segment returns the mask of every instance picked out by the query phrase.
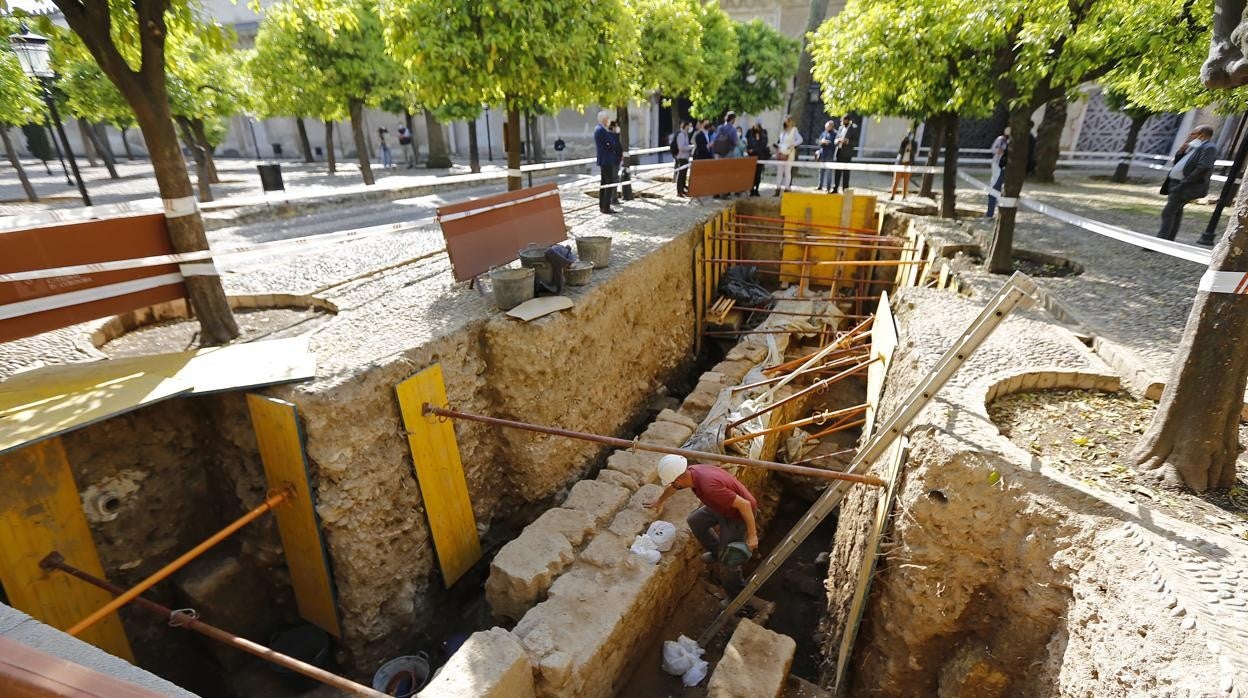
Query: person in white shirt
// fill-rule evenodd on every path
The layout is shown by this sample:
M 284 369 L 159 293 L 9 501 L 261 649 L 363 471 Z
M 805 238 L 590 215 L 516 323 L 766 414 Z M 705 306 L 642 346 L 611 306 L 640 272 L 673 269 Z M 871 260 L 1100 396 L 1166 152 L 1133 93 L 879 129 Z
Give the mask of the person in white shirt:
M 1010 130 L 1008 126 L 1004 130 L 1002 135 L 999 135 L 993 142 L 991 146 L 991 174 L 990 183 L 995 183 L 1002 169 L 1001 160 L 1005 154 L 1009 141 Z
M 796 160 L 797 149 L 803 142 L 802 136 L 794 124 L 792 117 L 785 117 L 777 146 L 777 151 L 776 159 L 783 162 L 777 166 L 777 189 L 774 196 L 780 196 L 782 190 L 791 191 L 792 179 L 792 166 L 786 163 Z

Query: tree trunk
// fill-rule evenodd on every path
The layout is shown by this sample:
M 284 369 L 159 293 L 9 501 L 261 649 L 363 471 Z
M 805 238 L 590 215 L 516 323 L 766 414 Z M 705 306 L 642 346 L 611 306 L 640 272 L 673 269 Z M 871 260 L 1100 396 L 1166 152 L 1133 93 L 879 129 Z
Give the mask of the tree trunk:
M 409 109 L 404 108 L 404 121 L 409 137 L 410 143 L 409 147 L 411 151 L 412 165 L 414 167 L 418 160 L 418 149 L 415 134 L 413 115 Z M 472 170 L 475 172 L 479 171 L 479 167 L 477 170 Z
M 191 151 L 196 167 L 198 191 L 198 198 L 200 202 L 209 202 L 214 200 L 210 187 L 211 181 L 211 172 L 208 166 L 208 159 L 204 148 L 195 141 L 195 135 L 188 119 L 181 117 L 177 117 L 177 122 L 183 133 L 183 138 L 187 147 Z
M 128 138 L 128 133 L 129 127 L 121 127 L 120 131 L 122 143 L 128 160 L 133 162 L 135 159 Z
M 931 133 L 931 138 L 927 163 L 927 168 L 935 167 L 939 161 L 940 153 L 943 146 L 944 136 L 946 131 L 945 120 L 943 116 L 938 115 L 928 119 L 927 123 Z M 934 198 L 933 188 L 935 175 L 929 172 L 923 175 L 919 197 Z
M 626 153 L 630 153 L 629 142 L 630 144 L 629 121 L 629 109 L 627 103 L 617 107 L 617 122 L 620 128 L 620 139 L 622 147 Z M 636 163 L 633 156 L 629 154 L 628 165 L 635 165 Z
M 98 166 L 96 160 L 96 151 L 92 137 L 89 134 L 89 129 L 84 120 L 80 118 L 74 120 L 77 122 L 80 138 L 83 144 L 83 149 L 90 166 L 94 167 Z
M 202 119 L 192 119 L 190 124 L 196 143 L 203 149 L 207 171 L 209 176 L 209 181 L 214 184 L 221 183 L 215 165 L 214 152 L 215 148 L 209 141 L 207 136 L 205 124 Z
M 18 156 L 11 141 L 9 133 L 9 126 L 0 122 L 0 139 L 2 139 L 4 147 L 9 159 L 17 174 L 29 202 L 39 202 L 38 197 L 25 172 Z
M 1248 359 L 1242 349 L 1248 341 L 1248 295 L 1198 290 L 1159 405 L 1150 426 L 1131 455 L 1140 470 L 1171 484 L 1185 484 L 1197 492 L 1212 488 L 1229 488 L 1236 483 L 1236 462 L 1239 451 L 1238 428 L 1248 374 Z M 1225 236 L 1212 253 L 1209 270 L 1243 274 L 1248 271 L 1248 196 L 1242 188 L 1236 202 L 1235 215 Z
M 300 147 L 306 164 L 315 162 L 313 151 L 309 140 L 305 123 L 303 117 L 295 117 Z
M 363 101 L 353 99 L 349 101 L 349 110 L 353 136 L 362 177 L 365 185 L 372 185 L 376 183 L 371 169 L 370 154 L 365 137 L 363 128 Z
M 681 119 L 676 98 L 671 99 L 671 107 L 670 111 L 672 130 L 671 128 L 672 139 L 679 132 L 681 124 Z
M 450 169 L 452 165 L 445 136 L 440 122 L 432 112 L 425 110 L 425 119 L 429 152 L 426 167 L 430 169 Z
M 827 14 L 828 0 L 810 0 L 806 29 L 803 33 L 802 47 L 792 95 L 794 106 L 791 114 L 798 129 L 804 131 L 806 128 L 807 112 L 810 106 L 809 92 L 812 81 L 811 71 L 813 66 L 813 62 L 809 50 L 809 41 L 805 37 L 816 31 L 823 22 Z M 809 143 L 812 139 L 808 137 L 814 135 L 802 132 Z
M 1128 177 L 1131 161 L 1137 147 L 1138 137 L 1146 121 L 1152 115 L 1146 114 L 1142 116 L 1132 116 L 1124 150 L 1126 155 L 1118 164 L 1112 177 L 1112 181 L 1116 183 L 1125 183 Z
M 940 218 L 956 219 L 956 200 L 958 153 L 958 123 L 959 117 L 955 112 L 945 116 L 946 134 L 944 141 L 945 154 L 942 175 L 942 189 Z
M 329 121 L 324 121 L 326 150 L 327 174 L 332 175 L 336 175 L 336 156 L 334 146 L 334 132 L 333 123 Z
M 471 119 L 466 122 L 468 132 L 470 171 L 478 174 L 481 170 L 480 166 L 478 136 L 478 131 L 477 124 L 475 119 Z
M 101 157 L 110 175 L 110 179 L 120 179 L 115 167 L 116 159 L 108 139 L 106 128 L 104 124 L 100 123 L 97 123 L 88 125 L 88 129 L 93 141 L 94 146 Z
M 1060 139 L 1066 120 L 1068 103 L 1064 94 L 1047 101 L 1044 115 L 1037 129 L 1035 180 L 1042 182 L 1055 182 L 1055 170 L 1060 154 Z
M 509 101 L 506 107 L 507 119 L 505 127 L 507 140 L 508 190 L 513 191 L 521 189 L 523 185 L 520 169 L 521 165 L 520 124 L 520 113 Z
M 1034 109 L 1030 104 L 1010 109 L 1011 138 L 1008 148 L 1008 159 L 1003 186 L 1002 197 L 998 199 L 998 208 L 994 230 L 988 253 L 988 268 L 991 273 L 1007 274 L 1012 272 L 1012 246 L 1017 210 L 1017 199 L 1023 187 L 1027 168 L 1028 134 Z
M 531 155 L 531 159 L 535 162 L 540 163 L 544 161 L 544 153 L 541 142 L 540 115 L 535 115 L 530 113 L 528 117 L 529 131 L 529 147 Z M 627 149 L 627 142 L 625 139 L 624 144 L 625 149 Z M 622 124 L 620 128 L 625 128 Z

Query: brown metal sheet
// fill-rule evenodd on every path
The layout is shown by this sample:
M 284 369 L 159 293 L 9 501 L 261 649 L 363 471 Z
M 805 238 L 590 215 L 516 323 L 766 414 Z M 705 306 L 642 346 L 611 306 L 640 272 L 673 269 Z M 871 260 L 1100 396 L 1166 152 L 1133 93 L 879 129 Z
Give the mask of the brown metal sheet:
M 552 245 L 567 239 L 568 233 L 556 184 L 548 184 L 480 198 L 439 208 L 437 214 L 457 282 L 471 279 L 493 268 L 506 264 L 518 258 L 520 249 L 530 243 Z
M 72 223 L 4 232 L 0 233 L 0 274 L 162 255 L 173 253 L 164 213 Z M 39 311 L 14 317 L 0 317 L 0 343 L 159 303 L 186 297 L 185 285 L 179 281 L 109 298 L 83 301 L 67 307 Z M 30 281 L 0 282 L 0 311 L 6 305 L 125 282 L 179 273 L 177 264 L 59 277 Z
M 705 159 L 691 161 L 689 195 L 693 197 L 698 197 L 748 191 L 753 187 L 753 179 L 757 162 L 757 157 Z

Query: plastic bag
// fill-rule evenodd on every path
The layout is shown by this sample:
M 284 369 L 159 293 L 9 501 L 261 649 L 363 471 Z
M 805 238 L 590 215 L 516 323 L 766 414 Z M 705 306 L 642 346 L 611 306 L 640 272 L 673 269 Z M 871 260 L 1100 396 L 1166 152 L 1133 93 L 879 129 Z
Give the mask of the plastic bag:
M 681 634 L 677 641 L 665 641 L 662 648 L 663 660 L 663 670 L 667 673 L 673 675 L 683 675 L 690 671 L 699 660 L 704 651 L 695 641 Z
M 684 673 L 682 677 L 682 682 L 685 687 L 692 687 L 698 685 L 707 675 L 709 666 L 707 662 L 698 658 L 693 663 L 689 670 Z
M 653 565 L 658 563 L 661 556 L 654 542 L 645 534 L 641 534 L 636 537 L 633 543 L 630 547 L 630 552 L 637 555 L 649 563 Z
M 676 532 L 676 528 L 674 524 L 666 521 L 659 520 L 652 523 L 649 527 L 645 535 L 653 544 L 658 551 L 662 552 L 666 552 L 670 551 L 674 543 Z

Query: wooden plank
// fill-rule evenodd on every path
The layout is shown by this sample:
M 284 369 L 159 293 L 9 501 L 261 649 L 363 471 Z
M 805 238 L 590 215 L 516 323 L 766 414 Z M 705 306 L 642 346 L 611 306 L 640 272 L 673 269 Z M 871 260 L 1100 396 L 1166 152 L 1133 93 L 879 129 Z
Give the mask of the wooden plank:
M 700 355 L 704 325 L 704 285 L 705 265 L 703 251 L 703 245 L 695 242 L 693 263 L 694 267 L 694 282 L 693 297 L 695 320 L 694 353 L 696 357 Z
M 423 416 L 422 410 L 425 403 L 441 406 L 448 404 L 440 364 L 434 364 L 397 385 L 396 390 L 431 531 L 445 584 L 449 588 L 481 558 L 481 550 L 474 517 L 452 422 Z
M 79 492 L 60 439 L 50 439 L 0 457 L 0 578 L 11 605 L 40 621 L 61 630 L 69 628 L 111 600 L 112 594 L 60 572 L 44 572 L 38 564 L 51 551 L 60 551 L 67 563 L 100 578 L 106 577 L 83 510 Z M 133 655 L 118 615 L 113 613 L 81 634 L 78 638 L 133 663 Z
M 304 448 L 304 439 L 295 404 L 251 392 L 247 400 L 269 490 L 291 489 L 293 497 L 274 510 L 299 614 L 305 619 L 337 637 L 341 637 L 340 623 L 328 555 L 316 513 Z
M 443 206 L 436 210 L 456 281 L 470 280 L 494 267 L 503 265 L 518 258 L 520 249 L 528 243 L 552 245 L 566 240 L 568 233 L 556 184 L 546 184 Z
M 874 429 L 880 401 L 882 397 L 886 375 L 893 355 L 899 342 L 899 333 L 891 307 L 889 294 L 885 291 L 881 293 L 879 303 L 872 326 L 870 357 L 873 361 L 868 368 L 866 401 L 868 406 L 865 417 L 866 423 L 863 430 L 862 443 L 868 442 Z
M 0 681 L 4 686 L 3 696 L 10 698 L 160 698 L 162 694 L 100 672 L 83 665 L 44 652 L 11 639 L 0 636 Z
M 53 366 L 19 374 L 6 380 L 0 399 L 0 453 L 109 418 L 177 395 L 210 393 L 306 379 L 315 376 L 317 358 L 308 349 L 307 336 L 207 348 L 193 351 Z
M 689 196 L 694 198 L 719 194 L 725 194 L 749 191 L 753 185 L 753 177 L 757 160 L 755 156 L 754 157 L 730 158 L 692 160 L 689 172 Z
M 706 273 L 704 279 L 704 285 L 703 304 L 710 303 L 715 296 L 720 273 L 720 263 L 716 262 L 707 263 Z M 703 227 L 704 250 L 710 255 L 714 254 L 713 225 L 708 221 Z M 717 259 L 717 257 L 711 256 L 708 259 Z

